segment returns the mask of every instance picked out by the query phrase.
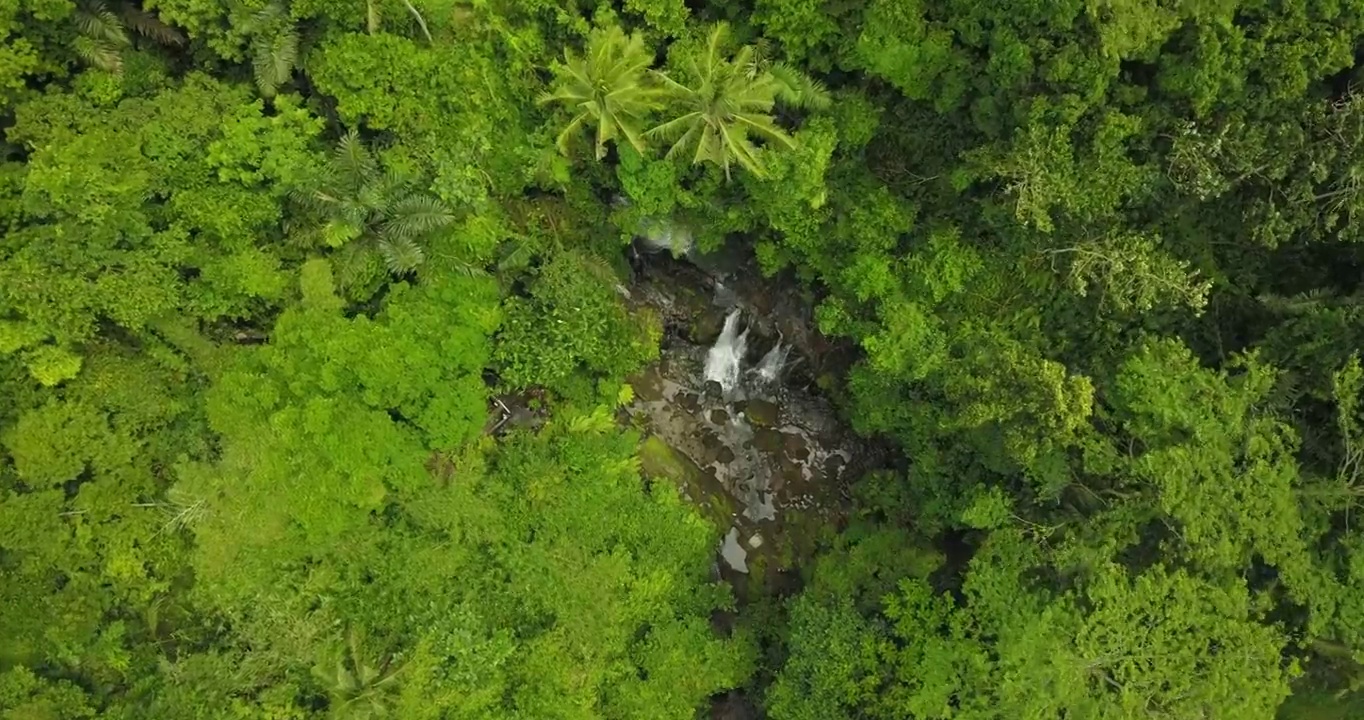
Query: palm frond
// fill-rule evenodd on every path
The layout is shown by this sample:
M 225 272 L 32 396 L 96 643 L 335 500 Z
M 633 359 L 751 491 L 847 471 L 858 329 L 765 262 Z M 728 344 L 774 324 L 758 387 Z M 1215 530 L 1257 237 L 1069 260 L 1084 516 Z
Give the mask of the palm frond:
M 413 180 L 410 175 L 395 166 L 387 168 L 373 181 L 385 198 L 385 205 L 391 204 L 406 197 L 413 185 Z
M 556 139 L 556 146 L 563 155 L 568 156 L 570 153 L 570 143 L 572 139 L 587 123 L 590 118 L 589 113 L 580 113 L 560 132 Z
M 704 71 L 704 75 L 714 75 L 723 63 L 723 51 L 730 35 L 730 29 L 728 23 L 722 21 L 714 24 L 708 37 Z
M 652 77 L 663 84 L 663 88 L 669 95 L 679 99 L 688 98 L 695 94 L 693 90 L 685 85 L 675 80 L 665 72 L 653 72 Z
M 261 94 L 267 98 L 273 97 L 279 87 L 290 80 L 298 59 L 298 34 L 292 26 L 270 33 L 259 35 L 251 43 L 254 75 Z
M 617 122 L 618 127 L 621 133 L 635 150 L 642 155 L 645 152 L 646 146 L 644 135 L 633 119 L 620 118 Z
M 333 153 L 331 165 L 337 179 L 342 184 L 348 187 L 357 188 L 369 181 L 379 172 L 377 160 L 361 140 L 356 130 L 350 129 L 338 142 Z
M 243 29 L 247 32 L 255 34 L 268 34 L 279 26 L 288 23 L 287 9 L 282 2 L 276 0 L 268 3 L 252 14 L 247 23 L 245 23 Z
M 589 126 L 593 127 L 595 155 L 599 159 L 605 156 L 607 143 L 624 136 L 636 150 L 644 150 L 644 136 L 636 130 L 648 114 L 660 107 L 662 94 L 646 72 L 653 59 L 642 36 L 637 33 L 627 36 L 619 26 L 595 29 L 590 35 L 586 52 L 580 57 L 570 50 L 565 51 L 564 62 L 552 67 L 556 80 L 554 88 L 537 99 L 540 104 L 560 103 L 577 110 L 567 127 L 559 134 L 556 144 L 564 155 L 568 153 L 570 136 Z
M 741 126 L 733 129 L 721 126 L 720 133 L 724 146 L 723 153 L 727 161 L 723 163 L 727 179 L 729 175 L 729 168 L 727 160 L 731 157 L 747 170 L 761 179 L 767 175 L 759 158 L 760 150 L 752 142 Z
M 704 118 L 699 111 L 693 111 L 652 128 L 644 133 L 648 137 L 655 137 L 665 140 L 674 140 L 685 135 L 695 125 L 704 124 Z
M 540 105 L 546 105 L 558 102 L 571 105 L 581 102 L 584 98 L 573 88 L 565 86 L 554 90 L 555 91 L 541 93 L 536 99 L 536 103 Z
M 336 218 L 323 223 L 320 229 L 320 236 L 323 243 L 330 247 L 337 248 L 342 247 L 364 234 L 364 229 L 359 225 L 341 218 Z
M 670 159 L 684 152 L 704 134 L 704 129 L 709 127 L 703 123 L 695 123 L 690 126 L 672 145 L 664 157 Z
M 102 0 L 91 0 L 80 4 L 72 16 L 78 32 L 82 35 L 96 41 L 103 41 L 112 46 L 125 47 L 132 45 L 124 29 L 123 21 L 109 9 Z
M 830 95 L 822 83 L 785 63 L 779 62 L 770 66 L 770 73 L 778 82 L 779 91 L 777 97 L 784 104 L 792 107 L 815 110 L 826 109 L 832 104 Z
M 478 278 L 489 277 L 490 273 L 485 269 L 466 262 L 455 261 L 451 268 L 452 272 L 462 277 L 473 279 Z
M 746 128 L 746 132 L 753 132 L 765 140 L 779 144 L 788 149 L 796 147 L 797 142 L 773 122 L 770 116 L 748 113 L 734 115 L 734 124 Z
M 600 161 L 606 154 L 606 143 L 614 138 L 615 130 L 615 122 L 608 107 L 595 108 L 599 114 L 596 119 L 595 158 Z
M 447 226 L 456 220 L 454 213 L 439 199 L 428 195 L 412 195 L 395 202 L 390 213 L 390 218 L 384 227 L 383 235 L 387 238 L 414 238 Z
M 693 164 L 700 164 L 707 161 L 723 166 L 727 177 L 729 176 L 728 163 L 728 156 L 723 150 L 719 134 L 714 126 L 710 124 L 702 124 L 700 133 L 696 145 L 696 151 L 692 160 Z
M 412 272 L 424 262 L 425 254 L 419 245 L 410 237 L 387 237 L 380 240 L 378 244 L 378 249 L 388 270 L 395 275 L 404 275 Z
M 298 208 L 309 213 L 320 212 L 327 205 L 325 192 L 321 190 L 323 177 L 318 177 L 311 186 L 302 187 L 290 189 L 287 194 L 288 201 Z
M 734 163 L 761 177 L 765 173 L 760 157 L 764 147 L 757 141 L 790 149 L 796 146 L 796 141 L 777 125 L 771 113 L 777 101 L 808 107 L 826 106 L 829 102 L 828 94 L 819 83 L 784 65 L 775 66 L 766 58 L 766 47 L 742 45 L 728 55 L 730 33 L 728 25 L 719 23 L 711 28 L 705 51 L 692 54 L 684 60 L 691 73 L 686 85 L 661 72 L 653 74 L 661 90 L 670 100 L 676 116 L 648 130 L 644 136 L 674 141 L 667 157 L 690 151 L 693 164 L 712 163 L 722 168 L 728 180 Z
M 139 34 L 162 44 L 176 46 L 183 46 L 187 41 L 184 34 L 161 21 L 158 17 L 132 4 L 124 4 L 119 12 L 126 26 Z
M 113 73 L 120 73 L 122 69 L 122 59 L 120 48 L 103 39 L 80 35 L 73 40 L 73 48 L 76 53 L 83 61 L 92 66 Z

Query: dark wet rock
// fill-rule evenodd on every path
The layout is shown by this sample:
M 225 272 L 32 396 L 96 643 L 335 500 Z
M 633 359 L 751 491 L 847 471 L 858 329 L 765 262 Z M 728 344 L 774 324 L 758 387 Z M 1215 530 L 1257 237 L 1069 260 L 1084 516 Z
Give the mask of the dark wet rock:
M 832 480 L 840 478 L 847 463 L 843 457 L 836 455 L 832 455 L 825 461 L 824 472 L 826 478 Z
M 715 408 L 710 411 L 709 418 L 712 424 L 719 425 L 725 425 L 729 420 L 729 414 L 724 408 Z
M 722 450 L 726 448 L 725 444 L 717 435 L 712 432 L 706 432 L 701 436 L 702 457 L 698 458 L 698 462 L 703 465 L 709 465 L 718 461 Z
M 761 451 L 769 453 L 775 453 L 779 452 L 782 446 L 782 434 L 777 431 L 769 429 L 758 429 L 754 431 L 753 440 L 753 446 Z
M 803 435 L 793 432 L 783 432 L 783 452 L 786 457 L 800 461 L 804 461 L 808 459 L 810 454 L 807 440 Z

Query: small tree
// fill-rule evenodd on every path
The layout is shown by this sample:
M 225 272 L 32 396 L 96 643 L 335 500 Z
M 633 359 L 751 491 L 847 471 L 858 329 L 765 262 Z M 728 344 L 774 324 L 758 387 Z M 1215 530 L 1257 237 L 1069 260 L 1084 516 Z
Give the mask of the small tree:
M 414 271 L 426 258 L 420 240 L 455 221 L 455 213 L 438 198 L 418 188 L 412 177 L 384 167 L 352 130 L 340 140 L 331 158 L 311 186 L 292 195 L 306 217 L 304 235 L 312 243 L 336 248 L 353 247 L 352 252 L 378 252 L 390 272 L 401 275 Z

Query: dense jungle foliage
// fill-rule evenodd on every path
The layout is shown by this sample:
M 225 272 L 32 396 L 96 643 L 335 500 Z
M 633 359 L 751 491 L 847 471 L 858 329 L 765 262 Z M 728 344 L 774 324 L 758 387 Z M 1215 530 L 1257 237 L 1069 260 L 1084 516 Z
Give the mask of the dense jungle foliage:
M 737 690 L 772 720 L 1337 719 L 1364 717 L 1364 469 L 1364 90 L 1364 5 L 1340 0 L 620 0 L 6 0 L 0 8 L 0 224 L 0 717 L 8 720 L 253 718 L 690 719 L 710 712 L 710 699 Z M 658 357 L 659 321 L 622 304 L 629 239 L 660 218 L 686 227 L 702 250 L 739 242 L 771 273 L 790 273 L 817 298 L 818 329 L 860 358 L 830 391 L 855 430 L 894 445 L 899 459 L 855 482 L 849 520 L 825 531 L 798 593 L 737 601 L 710 569 L 721 532 L 666 483 L 642 477 L 638 432 L 617 422 L 629 374 Z M 544 427 L 490 434 L 490 398 L 526 390 L 549 412 Z

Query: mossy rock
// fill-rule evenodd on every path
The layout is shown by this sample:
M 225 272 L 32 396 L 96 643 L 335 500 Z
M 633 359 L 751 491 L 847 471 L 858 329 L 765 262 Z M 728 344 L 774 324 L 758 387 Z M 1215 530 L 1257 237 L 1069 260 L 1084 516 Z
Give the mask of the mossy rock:
M 674 480 L 680 485 L 690 484 L 694 474 L 701 471 L 683 454 L 670 446 L 658 436 L 648 436 L 638 450 L 642 469 L 645 475 L 657 478 L 666 478 Z
M 672 447 L 657 435 L 651 435 L 642 442 L 638 452 L 643 473 L 649 477 L 670 479 L 693 500 L 702 514 L 718 528 L 723 529 L 728 527 L 735 512 L 734 500 L 719 487 L 718 483 L 685 454 Z
M 745 413 L 750 423 L 756 428 L 768 428 L 775 427 L 779 420 L 779 407 L 774 403 L 761 399 L 752 399 L 746 404 Z
M 693 319 L 688 328 L 688 337 L 694 343 L 701 345 L 710 345 L 717 339 L 723 330 L 725 315 L 717 310 L 708 309 L 699 314 Z

